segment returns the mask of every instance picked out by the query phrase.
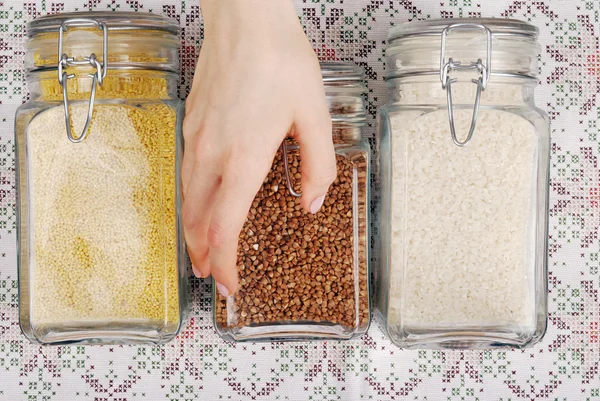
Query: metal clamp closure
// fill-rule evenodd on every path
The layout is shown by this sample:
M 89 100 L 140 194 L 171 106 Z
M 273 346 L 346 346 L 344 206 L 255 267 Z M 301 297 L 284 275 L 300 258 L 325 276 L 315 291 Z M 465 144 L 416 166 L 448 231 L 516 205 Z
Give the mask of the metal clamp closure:
M 108 30 L 106 24 L 93 19 L 81 18 L 76 18 L 63 21 L 59 29 L 58 56 L 59 56 L 58 69 L 58 80 L 62 87 L 65 119 L 67 136 L 70 141 L 74 143 L 78 143 L 84 140 L 88 133 L 92 117 L 97 85 L 102 85 L 103 80 L 106 76 L 108 59 L 107 55 L 108 43 Z M 82 132 L 77 138 L 72 135 L 71 120 L 69 109 L 69 103 L 67 87 L 68 80 L 74 77 L 74 74 L 67 74 L 66 68 L 70 66 L 82 66 L 89 65 L 95 69 L 95 72 L 87 75 L 93 78 L 89 102 L 87 119 Z M 63 52 L 63 37 L 69 26 L 82 27 L 94 27 L 103 31 L 103 56 L 102 63 L 99 62 L 95 54 L 91 53 L 89 57 L 84 57 L 83 60 L 76 60 Z
M 288 146 L 285 138 L 281 144 L 282 156 L 284 164 L 284 172 L 286 180 L 287 187 L 290 194 L 297 198 L 301 197 L 301 192 L 295 191 L 294 186 L 291 180 L 289 168 L 288 157 Z
M 447 99 L 448 115 L 452 140 L 456 146 L 463 147 L 467 145 L 471 140 L 476 126 L 477 116 L 480 104 L 481 94 L 485 89 L 489 81 L 491 73 L 492 39 L 492 32 L 485 26 L 480 24 L 466 23 L 449 24 L 442 32 L 441 39 L 440 68 L 439 74 L 442 86 L 447 92 Z M 477 87 L 470 128 L 466 138 L 462 142 L 457 138 L 454 120 L 454 111 L 451 87 L 458 79 L 449 77 L 452 71 L 465 71 L 467 70 L 476 70 L 480 75 L 478 79 L 471 80 Z M 483 30 L 486 36 L 487 44 L 486 64 L 483 64 L 481 59 L 471 62 L 467 65 L 463 65 L 460 61 L 455 61 L 450 57 L 446 62 L 446 39 L 449 33 L 454 29 L 471 30 Z

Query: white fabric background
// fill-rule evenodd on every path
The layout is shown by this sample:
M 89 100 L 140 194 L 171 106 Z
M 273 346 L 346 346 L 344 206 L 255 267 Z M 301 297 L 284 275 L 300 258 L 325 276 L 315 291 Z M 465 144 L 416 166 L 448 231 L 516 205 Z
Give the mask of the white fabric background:
M 0 400 L 288 400 L 535 400 L 600 400 L 600 320 L 598 239 L 600 187 L 598 132 L 600 79 L 599 2 L 595 0 L 300 0 L 295 3 L 307 33 L 321 59 L 355 62 L 366 68 L 369 80 L 369 111 L 373 117 L 377 106 L 386 102 L 382 55 L 388 27 L 411 19 L 491 16 L 520 18 L 536 24 L 541 30 L 540 83 L 535 100 L 552 118 L 553 151 L 551 180 L 549 330 L 542 343 L 525 351 L 404 351 L 392 346 L 373 323 L 369 333 L 356 341 L 342 342 L 229 344 L 221 341 L 212 329 L 209 282 L 193 279 L 192 319 L 176 340 L 164 346 L 42 347 L 30 344 L 21 334 L 18 325 L 13 117 L 16 109 L 26 98 L 23 70 L 25 22 L 49 12 L 80 10 L 135 10 L 162 13 L 178 19 L 182 26 L 182 97 L 190 86 L 202 34 L 198 1 L 71 0 L 62 2 L 0 0 Z M 374 138 L 373 119 L 366 133 Z

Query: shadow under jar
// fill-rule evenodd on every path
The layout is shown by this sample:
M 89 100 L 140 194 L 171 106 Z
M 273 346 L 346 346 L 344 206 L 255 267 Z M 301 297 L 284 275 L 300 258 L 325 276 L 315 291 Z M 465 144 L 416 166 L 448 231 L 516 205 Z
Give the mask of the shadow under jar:
M 178 26 L 171 20 L 153 14 L 94 12 L 50 15 L 29 23 L 26 59 L 27 78 L 31 99 L 17 111 L 15 128 L 17 148 L 20 325 L 25 335 L 32 341 L 47 344 L 82 343 L 165 342 L 173 338 L 180 328 L 186 308 L 186 284 L 180 222 L 176 211 L 180 202 L 178 173 L 181 151 L 182 102 L 177 98 L 178 62 Z
M 362 69 L 352 64 L 322 63 L 321 68 L 333 124 L 333 135 L 337 164 L 337 178 L 331 187 L 319 212 L 313 215 L 303 210 L 300 205 L 301 163 L 298 146 L 289 140 L 284 141 L 265 180 L 254 201 L 240 236 L 237 261 L 240 281 L 239 291 L 233 296 L 224 297 L 214 290 L 214 321 L 217 332 L 227 340 L 261 340 L 348 339 L 362 334 L 368 329 L 370 318 L 368 271 L 369 249 L 368 200 L 369 178 L 369 146 L 363 139 L 361 131 L 366 119 L 363 95 L 366 91 Z
M 534 103 L 534 88 L 537 84 L 538 30 L 534 26 L 515 20 L 470 19 L 466 20 L 434 20 L 405 24 L 390 31 L 387 53 L 387 65 L 390 102 L 379 110 L 378 124 L 381 140 L 381 226 L 382 263 L 377 275 L 377 314 L 390 340 L 402 347 L 429 348 L 474 348 L 504 346 L 524 347 L 539 341 L 546 331 L 547 299 L 547 212 L 550 139 L 548 118 Z

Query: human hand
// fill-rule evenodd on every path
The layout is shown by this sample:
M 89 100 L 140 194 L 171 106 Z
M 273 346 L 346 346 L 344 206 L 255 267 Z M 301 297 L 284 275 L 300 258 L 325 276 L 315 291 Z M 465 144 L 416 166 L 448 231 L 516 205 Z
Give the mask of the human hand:
M 255 196 L 271 167 L 275 153 L 288 133 L 299 143 L 302 168 L 302 207 L 313 214 L 322 206 L 327 190 L 336 177 L 336 164 L 331 131 L 331 122 L 318 61 L 300 25 L 292 0 L 202 0 L 205 35 L 191 90 L 186 102 L 186 115 L 183 126 L 185 149 L 182 168 L 183 220 L 187 247 L 196 277 L 214 276 L 220 293 L 225 296 L 235 293 L 238 285 L 237 260 L 238 237 Z

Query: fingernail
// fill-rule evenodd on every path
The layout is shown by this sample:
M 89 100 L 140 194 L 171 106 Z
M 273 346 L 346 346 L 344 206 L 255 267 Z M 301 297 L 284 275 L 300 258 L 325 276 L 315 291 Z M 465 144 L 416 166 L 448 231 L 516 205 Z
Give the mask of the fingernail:
M 228 291 L 227 287 L 217 282 L 216 283 L 217 289 L 218 291 L 222 296 L 226 297 L 229 295 L 229 291 Z
M 198 269 L 193 265 L 192 264 L 192 269 L 195 276 L 199 278 L 203 278 L 201 271 Z
M 314 200 L 313 201 L 310 206 L 310 211 L 312 214 L 316 214 L 324 203 L 325 195 L 319 197 Z

